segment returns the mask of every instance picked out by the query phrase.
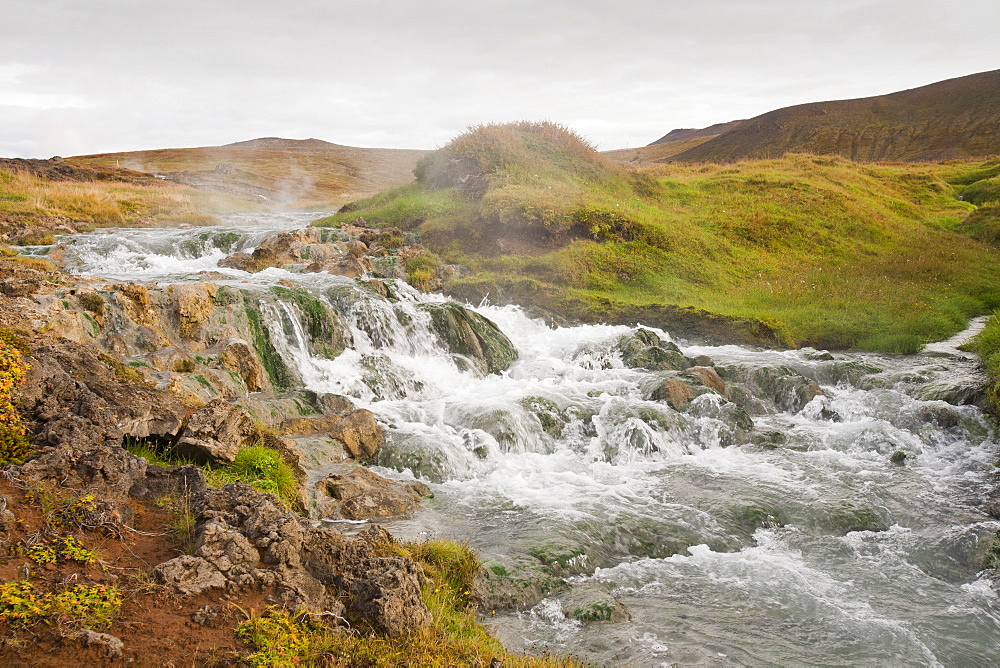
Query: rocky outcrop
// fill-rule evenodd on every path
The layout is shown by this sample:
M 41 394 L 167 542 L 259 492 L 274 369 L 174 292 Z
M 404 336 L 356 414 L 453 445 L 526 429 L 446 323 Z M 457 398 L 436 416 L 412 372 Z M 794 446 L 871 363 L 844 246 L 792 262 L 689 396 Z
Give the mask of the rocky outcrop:
M 431 616 L 420 597 L 421 569 L 409 558 L 392 556 L 392 538 L 382 529 L 373 527 L 352 539 L 327 529 L 314 528 L 297 515 L 283 511 L 273 495 L 257 493 L 245 485 L 227 485 L 218 491 L 208 491 L 196 530 L 194 554 L 182 556 L 160 564 L 153 570 L 156 578 L 179 593 L 193 594 L 212 589 L 238 590 L 247 588 L 273 591 L 285 604 L 313 611 L 325 611 L 354 622 L 362 621 L 382 633 L 393 636 L 430 624 Z
M 175 443 L 175 448 L 179 454 L 192 457 L 200 461 L 206 460 L 221 463 L 234 461 L 237 453 L 244 447 L 259 437 L 259 430 L 245 410 L 222 399 L 216 399 L 195 411 L 188 420 L 179 440 Z
M 54 342 L 39 347 L 31 354 L 31 366 L 20 395 L 19 406 L 21 413 L 34 427 L 33 443 L 37 446 L 54 446 L 64 444 L 120 444 L 124 435 L 139 437 L 171 436 L 179 430 L 185 413 L 184 407 L 173 394 L 140 384 L 139 375 L 110 356 L 101 354 L 92 347 L 68 342 Z
M 239 252 L 231 255 L 219 264 L 251 272 L 257 272 L 270 267 L 281 267 L 293 270 L 331 273 L 356 279 L 374 269 L 368 256 L 372 250 L 363 242 L 356 239 L 342 239 L 336 231 L 322 228 L 311 227 L 306 229 L 279 233 L 266 239 L 250 254 Z

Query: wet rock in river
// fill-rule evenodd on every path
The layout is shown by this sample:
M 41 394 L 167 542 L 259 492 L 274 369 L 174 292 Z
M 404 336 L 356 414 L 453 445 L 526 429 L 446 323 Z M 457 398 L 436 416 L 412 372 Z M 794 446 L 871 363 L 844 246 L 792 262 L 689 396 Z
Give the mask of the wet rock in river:
M 816 397 L 824 394 L 818 383 L 787 366 L 772 367 L 768 366 L 756 367 L 731 366 L 716 368 L 721 378 L 731 385 L 735 383 L 742 385 L 743 392 L 732 392 L 733 400 L 740 404 L 748 410 L 754 412 L 761 407 L 755 400 L 763 400 L 774 411 L 797 413 Z
M 695 379 L 703 386 L 716 392 L 720 395 L 727 399 L 731 399 L 731 394 L 725 382 L 719 375 L 713 366 L 700 365 L 691 367 L 685 370 L 684 374 Z
M 653 332 L 639 327 L 635 333 L 623 336 L 619 340 L 616 347 L 621 353 L 624 364 L 631 368 L 642 368 L 650 370 L 684 370 L 693 365 L 687 360 L 675 344 L 663 340 Z
M 441 340 L 450 351 L 473 359 L 484 373 L 494 373 L 506 369 L 517 359 L 518 353 L 508 338 L 492 321 L 456 303 L 422 304 L 421 308 L 430 314 L 433 327 Z
M 631 620 L 631 615 L 625 605 L 618 601 L 607 588 L 595 583 L 589 583 L 572 587 L 568 592 L 558 597 L 564 615 L 569 618 L 584 622 L 606 622 L 615 623 Z
M 696 394 L 691 387 L 681 380 L 676 378 L 668 378 L 661 383 L 653 392 L 651 396 L 653 400 L 666 402 L 673 408 L 678 411 L 682 411 L 686 409 L 690 401 L 695 398 Z
M 476 579 L 473 592 L 481 610 L 530 609 L 548 595 L 566 587 L 565 580 L 555 576 L 552 571 L 533 559 L 481 553 L 482 564 Z

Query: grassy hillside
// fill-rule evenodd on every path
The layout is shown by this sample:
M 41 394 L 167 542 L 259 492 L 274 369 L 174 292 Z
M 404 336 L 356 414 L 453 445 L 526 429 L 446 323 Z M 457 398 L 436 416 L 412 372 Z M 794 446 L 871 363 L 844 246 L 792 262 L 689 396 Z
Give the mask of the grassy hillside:
M 158 174 L 172 181 L 208 191 L 223 193 L 272 206 L 285 206 L 297 208 L 328 207 L 411 181 L 413 168 L 426 151 L 394 149 L 366 149 L 343 146 L 314 139 L 300 140 L 263 138 L 217 147 L 172 149 L 80 156 L 68 159 L 73 163 L 95 164 L 112 167 L 124 167 Z
M 445 286 L 452 294 L 533 303 L 561 316 L 597 321 L 645 321 L 676 329 L 696 324 L 771 342 L 904 352 L 962 329 L 967 317 L 1000 306 L 1000 257 L 993 246 L 960 233 L 975 205 L 957 198 L 1000 170 L 1000 162 L 938 165 L 860 165 L 842 158 L 805 155 L 727 165 L 668 165 L 631 169 L 611 162 L 574 134 L 553 123 L 517 123 L 476 127 L 419 163 L 416 182 L 355 204 L 319 224 L 336 225 L 362 217 L 367 223 L 415 230 L 442 261 L 462 263 L 469 273 Z
M 680 153 L 677 159 L 693 162 L 730 162 L 738 160 L 777 157 L 790 152 L 838 155 L 859 161 L 924 161 L 1000 155 L 1000 69 L 940 82 L 906 91 L 860 99 L 805 104 L 772 111 L 749 120 L 709 141 Z

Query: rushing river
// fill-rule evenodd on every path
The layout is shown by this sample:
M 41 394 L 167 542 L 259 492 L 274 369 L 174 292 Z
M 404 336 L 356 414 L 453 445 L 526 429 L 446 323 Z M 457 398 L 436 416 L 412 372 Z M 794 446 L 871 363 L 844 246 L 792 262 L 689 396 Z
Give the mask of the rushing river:
M 999 522 L 990 515 L 997 448 L 992 426 L 977 407 L 940 401 L 980 382 L 975 359 L 955 348 L 970 332 L 911 356 L 768 350 L 677 342 L 686 357 L 707 356 L 733 386 L 766 368 L 817 382 L 823 393 L 795 406 L 778 397 L 742 396 L 741 412 L 712 392 L 700 395 L 682 412 L 649 397 L 665 373 L 626 367 L 618 343 L 636 328 L 597 325 L 551 328 L 513 307 L 475 306 L 475 310 L 499 324 L 521 355 L 507 372 L 485 376 L 470 370 L 441 347 L 418 303 L 444 299 L 399 285 L 400 302 L 343 306 L 355 345 L 333 360 L 310 357 L 299 328 L 283 326 L 277 313 L 272 335 L 308 390 L 346 394 L 375 413 L 390 433 L 378 472 L 398 478 L 417 476 L 430 483 L 436 495 L 417 516 L 388 525 L 403 538 L 445 536 L 466 540 L 496 565 L 553 562 L 569 585 L 526 610 L 486 616 L 503 642 L 516 651 L 568 653 L 602 665 L 903 665 L 990 666 L 1000 664 L 1000 598 L 979 569 Z M 234 219 L 229 226 L 191 230 L 129 230 L 82 236 L 72 240 L 79 271 L 113 280 L 190 281 L 199 270 L 219 271 L 234 282 L 293 281 L 317 295 L 349 279 L 271 269 L 254 275 L 216 266 L 228 252 L 251 249 L 267 233 L 304 224 L 305 216 L 288 215 L 256 225 Z M 615 602 L 614 622 L 574 620 L 573 607 L 594 600 Z M 371 382 L 372 359 L 378 359 L 384 383 Z

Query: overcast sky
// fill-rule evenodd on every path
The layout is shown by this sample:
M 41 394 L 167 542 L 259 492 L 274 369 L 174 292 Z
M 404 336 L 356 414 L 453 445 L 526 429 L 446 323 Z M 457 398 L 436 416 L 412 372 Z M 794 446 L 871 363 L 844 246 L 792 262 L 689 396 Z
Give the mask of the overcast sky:
M 674 0 L 410 0 L 3 0 L 0 60 L 0 157 L 30 157 L 221 144 L 264 136 L 315 138 L 355 146 L 435 149 L 472 124 L 526 119 L 562 121 L 604 149 L 643 146 L 676 127 L 702 127 L 798 103 L 881 94 L 1000 67 L 999 0 L 707 0 L 678 2 Z

